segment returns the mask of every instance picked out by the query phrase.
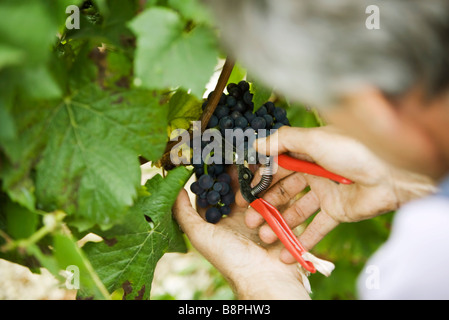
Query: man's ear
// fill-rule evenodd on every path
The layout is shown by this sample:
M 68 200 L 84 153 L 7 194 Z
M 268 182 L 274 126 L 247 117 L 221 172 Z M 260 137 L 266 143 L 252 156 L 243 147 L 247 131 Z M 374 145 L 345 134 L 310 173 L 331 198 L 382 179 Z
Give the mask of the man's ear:
M 325 118 L 331 123 L 339 127 L 347 133 L 363 142 L 381 157 L 399 166 L 419 170 L 433 170 L 428 166 L 433 167 L 439 165 L 440 157 L 436 144 L 421 126 L 405 115 L 399 104 L 392 100 L 387 98 L 384 94 L 374 87 L 362 87 L 348 95 L 340 101 L 339 105 L 327 112 Z M 434 171 L 426 173 L 435 175 Z

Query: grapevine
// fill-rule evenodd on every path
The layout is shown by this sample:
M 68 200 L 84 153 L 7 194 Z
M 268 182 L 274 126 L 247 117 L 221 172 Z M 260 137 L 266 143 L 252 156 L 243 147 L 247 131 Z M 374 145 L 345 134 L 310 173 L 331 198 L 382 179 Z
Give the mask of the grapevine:
M 278 107 L 269 100 L 254 112 L 255 108 L 249 82 L 243 80 L 237 84 L 232 82 L 226 86 L 227 93 L 222 93 L 218 104 L 206 128 L 218 130 L 222 137 L 227 137 L 228 130 L 246 132 L 257 137 L 261 136 L 266 137 L 283 126 L 290 126 L 285 109 Z M 207 159 L 202 159 L 201 163 L 194 164 L 194 171 L 198 180 L 191 185 L 191 190 L 197 197 L 197 205 L 201 208 L 206 209 L 206 220 L 211 223 L 216 223 L 231 213 L 231 206 L 235 201 L 235 196 L 230 185 L 232 179 L 226 172 L 229 166 L 235 164 L 236 160 L 235 154 L 231 155 L 232 164 L 225 164 L 229 157 L 223 143 L 222 158 L 218 161 L 207 163 Z M 242 149 L 247 162 L 249 151 L 252 147 L 247 138 L 242 144 L 234 147 Z M 201 108 L 206 109 L 215 92 L 211 92 Z M 202 141 L 201 150 L 195 150 L 202 153 L 210 144 Z M 234 144 L 234 140 L 226 142 Z

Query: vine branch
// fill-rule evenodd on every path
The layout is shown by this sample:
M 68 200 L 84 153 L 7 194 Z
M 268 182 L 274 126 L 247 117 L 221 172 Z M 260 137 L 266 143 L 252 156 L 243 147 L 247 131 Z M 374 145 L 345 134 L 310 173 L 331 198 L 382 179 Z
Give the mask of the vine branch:
M 217 107 L 223 92 L 224 91 L 229 80 L 231 74 L 233 70 L 235 63 L 231 58 L 227 58 L 224 65 L 216 86 L 214 92 L 209 100 L 201 118 L 201 134 L 205 131 L 212 115 Z M 168 171 L 172 170 L 176 167 L 171 161 L 170 157 L 170 153 L 172 149 L 179 141 L 170 141 L 167 145 L 164 154 L 159 163 L 162 168 Z M 191 138 L 193 135 L 191 129 L 189 132 Z M 142 164 L 142 160 L 146 161 L 143 159 L 140 159 Z

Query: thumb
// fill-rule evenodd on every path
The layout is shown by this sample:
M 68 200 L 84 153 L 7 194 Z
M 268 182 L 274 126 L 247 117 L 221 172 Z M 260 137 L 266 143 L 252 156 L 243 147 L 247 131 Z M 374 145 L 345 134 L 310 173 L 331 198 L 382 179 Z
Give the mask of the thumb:
M 180 226 L 183 231 L 195 247 L 199 244 L 204 243 L 204 239 L 207 239 L 212 236 L 213 232 L 214 225 L 207 223 L 198 213 L 192 206 L 187 192 L 184 188 L 180 193 L 173 207 L 173 213 L 174 217 Z

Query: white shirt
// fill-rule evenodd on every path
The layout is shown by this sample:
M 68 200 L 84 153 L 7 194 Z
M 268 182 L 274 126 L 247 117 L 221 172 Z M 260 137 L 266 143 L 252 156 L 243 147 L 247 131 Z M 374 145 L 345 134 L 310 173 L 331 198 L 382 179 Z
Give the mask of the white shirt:
M 389 239 L 370 259 L 359 277 L 357 286 L 360 299 L 370 300 L 379 299 L 411 299 L 415 300 L 434 299 L 449 299 L 449 198 L 441 195 L 435 195 L 409 203 L 396 213 Z

